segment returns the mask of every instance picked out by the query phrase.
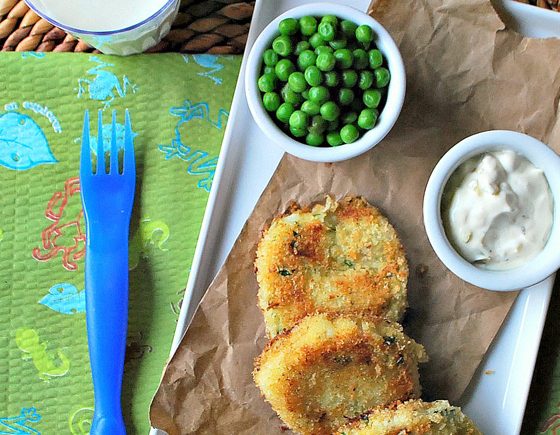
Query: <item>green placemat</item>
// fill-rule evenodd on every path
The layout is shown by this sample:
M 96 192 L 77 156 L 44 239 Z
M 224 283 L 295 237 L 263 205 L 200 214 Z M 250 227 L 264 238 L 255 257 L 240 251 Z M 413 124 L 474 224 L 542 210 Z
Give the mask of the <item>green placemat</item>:
M 117 110 L 120 123 L 118 137 L 121 142 L 124 108 L 130 108 L 138 169 L 137 196 L 131 225 L 129 335 L 126 360 L 123 405 L 129 433 L 146 433 L 149 427 L 147 411 L 169 351 L 183 293 L 214 172 L 240 63 L 240 57 L 203 55 L 150 55 L 122 58 L 95 55 L 20 53 L 0 54 L 0 360 L 0 433 L 88 434 L 93 402 L 86 338 L 84 286 L 84 225 L 77 177 L 82 124 L 85 109 L 102 111 L 108 125 L 112 108 Z M 103 141 L 109 146 L 109 135 Z

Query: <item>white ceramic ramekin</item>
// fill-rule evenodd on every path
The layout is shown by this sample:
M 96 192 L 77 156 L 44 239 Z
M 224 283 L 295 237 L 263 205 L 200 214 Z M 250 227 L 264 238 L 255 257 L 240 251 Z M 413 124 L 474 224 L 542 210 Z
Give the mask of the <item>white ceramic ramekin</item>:
M 498 291 L 506 291 L 526 288 L 543 280 L 555 272 L 560 266 L 560 157 L 545 144 L 527 135 L 511 131 L 501 130 L 492 130 L 473 135 L 461 141 L 443 156 L 434 169 L 426 187 L 423 206 L 424 222 L 427 234 L 433 249 L 446 267 L 463 280 L 482 288 Z M 518 267 L 506 270 L 488 270 L 473 265 L 459 255 L 447 238 L 441 216 L 441 200 L 444 189 L 452 173 L 464 162 L 472 157 L 483 153 L 503 149 L 510 149 L 525 157 L 534 165 L 542 170 L 549 184 L 554 204 L 554 218 L 550 236 L 544 248 L 539 254 Z
M 297 7 L 289 10 L 275 19 L 263 30 L 254 43 L 248 58 L 245 75 L 245 87 L 248 104 L 255 121 L 272 142 L 279 146 L 289 153 L 306 160 L 321 162 L 333 162 L 345 160 L 359 155 L 370 149 L 380 142 L 388 133 L 395 123 L 400 113 L 404 101 L 406 86 L 406 78 L 404 66 L 400 53 L 395 43 L 385 28 L 370 16 L 351 7 L 327 2 L 323 3 L 313 3 Z M 391 75 L 385 107 L 380 114 L 378 124 L 354 143 L 333 147 L 315 147 L 299 142 L 285 134 L 274 122 L 262 105 L 261 94 L 257 84 L 262 65 L 262 54 L 267 49 L 278 34 L 278 23 L 286 17 L 299 18 L 306 15 L 319 16 L 334 15 L 340 18 L 350 20 L 359 25 L 366 24 L 372 28 L 376 36 L 374 40 L 380 50 L 386 58 Z

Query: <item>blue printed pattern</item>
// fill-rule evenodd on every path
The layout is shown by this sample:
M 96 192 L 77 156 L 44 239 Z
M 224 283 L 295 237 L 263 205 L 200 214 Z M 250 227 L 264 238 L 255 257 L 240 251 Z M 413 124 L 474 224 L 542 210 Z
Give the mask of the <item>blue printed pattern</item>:
M 62 314 L 72 315 L 73 314 L 85 312 L 85 291 L 83 290 L 79 291 L 73 284 L 63 282 L 52 286 L 49 290 L 49 293 L 40 300 L 39 303 L 49 308 Z
M 165 153 L 166 160 L 176 157 L 188 163 L 187 171 L 189 175 L 204 177 L 198 181 L 197 186 L 209 192 L 211 187 L 217 164 L 218 158 L 210 156 L 208 152 L 198 149 L 194 149 L 183 142 L 184 138 L 181 131 L 181 126 L 193 120 L 199 119 L 209 123 L 213 128 L 221 129 L 225 126 L 229 113 L 221 107 L 218 112 L 217 120 L 213 121 L 210 116 L 210 109 L 208 103 L 204 102 L 192 104 L 190 100 L 185 100 L 182 106 L 170 108 L 170 112 L 173 116 L 180 117 L 174 130 L 174 137 L 170 145 L 159 145 L 159 150 Z
M 22 409 L 19 415 L 11 417 L 4 417 L 0 418 L 0 435 L 9 434 L 13 435 L 15 434 L 19 435 L 30 434 L 40 434 L 40 432 L 29 425 L 31 423 L 37 423 L 41 420 L 41 416 L 37 413 L 36 408 L 33 407 L 29 408 L 22 408 Z
M 103 142 L 103 149 L 105 153 L 110 152 L 111 144 L 112 128 L 112 124 L 108 123 L 109 124 L 103 124 L 103 130 L 102 134 Z M 124 133 L 125 129 L 124 125 L 120 123 L 116 123 L 115 128 L 116 135 L 117 149 L 124 149 Z M 89 139 L 90 143 L 90 147 L 91 151 L 95 154 L 97 153 L 97 135 L 91 135 Z M 133 140 L 137 135 L 137 133 L 133 131 L 132 136 Z M 81 137 L 75 140 L 77 141 L 81 141 Z
M 57 162 L 51 151 L 46 137 L 42 130 L 34 120 L 28 116 L 17 112 L 9 112 L 0 115 L 0 165 L 13 170 L 26 170 L 42 164 L 49 164 Z
M 25 51 L 27 52 L 22 52 L 21 55 L 22 59 L 33 59 L 31 58 L 41 59 L 45 57 L 47 53 L 43 52 L 39 52 Z
M 207 71 L 197 73 L 199 76 L 204 77 L 210 78 L 216 85 L 221 85 L 223 82 L 221 78 L 215 76 L 214 74 L 220 72 L 225 66 L 218 61 L 224 58 L 216 55 L 208 54 L 193 54 L 192 57 L 195 62 L 200 66 L 206 69 Z M 189 61 L 189 55 L 186 54 L 182 56 L 186 63 L 190 62 Z
M 85 95 L 89 96 L 89 99 L 103 102 L 103 108 L 108 108 L 116 98 L 125 98 L 129 89 L 134 93 L 138 90 L 138 86 L 132 83 L 125 74 L 122 76 L 122 83 L 117 76 L 108 69 L 115 64 L 104 62 L 96 56 L 91 56 L 90 61 L 98 64 L 85 72 L 92 77 L 78 79 L 78 89 L 77 97 L 80 98 Z

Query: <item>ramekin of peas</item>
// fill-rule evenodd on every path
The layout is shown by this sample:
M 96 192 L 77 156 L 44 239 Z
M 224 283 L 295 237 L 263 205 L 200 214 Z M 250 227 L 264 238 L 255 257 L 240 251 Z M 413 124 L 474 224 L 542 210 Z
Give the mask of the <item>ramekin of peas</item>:
M 394 125 L 402 107 L 406 87 L 404 66 L 398 48 L 388 33 L 377 21 L 365 14 L 349 7 L 325 3 L 317 3 L 298 7 L 288 11 L 270 23 L 259 36 L 252 47 L 246 66 L 245 85 L 249 107 L 255 120 L 267 136 L 290 153 L 302 158 L 315 161 L 339 161 L 359 155 L 379 143 Z

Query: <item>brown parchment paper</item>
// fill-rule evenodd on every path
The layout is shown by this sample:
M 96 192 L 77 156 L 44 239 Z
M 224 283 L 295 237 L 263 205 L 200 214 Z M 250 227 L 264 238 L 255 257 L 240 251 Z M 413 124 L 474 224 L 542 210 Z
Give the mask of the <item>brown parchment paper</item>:
M 293 199 L 303 204 L 324 200 L 324 193 L 362 195 L 382 210 L 396 227 L 406 248 L 410 266 L 409 293 L 410 308 L 405 323 L 406 331 L 426 347 L 431 360 L 422 367 L 421 377 L 425 399 L 447 398 L 455 402 L 463 393 L 512 305 L 516 294 L 488 292 L 466 284 L 447 271 L 434 254 L 426 237 L 422 221 L 422 197 L 428 177 L 439 158 L 454 144 L 468 135 L 488 129 L 509 129 L 529 133 L 560 151 L 560 124 L 558 114 L 560 91 L 560 41 L 529 39 L 507 30 L 487 0 L 383 0 L 372 5 L 370 13 L 388 29 L 400 47 L 407 69 L 407 96 L 401 116 L 389 136 L 370 152 L 353 160 L 337 164 L 316 164 L 285 156 L 242 231 L 231 252 L 200 305 L 176 353 L 169 363 L 151 407 L 151 424 L 172 434 L 187 433 L 214 434 L 284 434 L 280 421 L 260 396 L 252 380 L 253 361 L 265 344 L 263 318 L 256 306 L 257 285 L 253 270 L 255 248 L 262 230 L 274 215 L 283 212 Z

